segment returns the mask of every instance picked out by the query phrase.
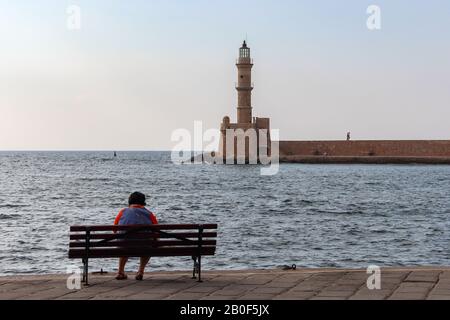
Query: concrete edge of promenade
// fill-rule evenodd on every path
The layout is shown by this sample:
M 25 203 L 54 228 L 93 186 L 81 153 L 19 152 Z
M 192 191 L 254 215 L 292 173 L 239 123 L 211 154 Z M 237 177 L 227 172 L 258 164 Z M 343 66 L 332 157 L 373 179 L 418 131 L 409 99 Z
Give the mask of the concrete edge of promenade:
M 127 280 L 121 281 L 114 280 L 114 271 L 103 275 L 90 273 L 90 285 L 71 289 L 67 288 L 68 274 L 0 276 L 0 299 L 5 300 L 15 299 L 40 300 L 108 300 L 113 299 L 128 300 L 288 300 L 446 300 L 450 300 L 450 266 L 424 266 L 422 267 L 380 267 L 379 289 L 374 277 L 377 273 L 367 273 L 367 269 L 319 268 L 298 268 L 294 270 L 272 269 L 224 270 L 205 270 L 202 275 L 204 282 L 199 283 L 191 278 L 191 271 L 151 271 L 146 274 L 144 281 L 135 281 L 132 272 Z M 372 287 L 368 287 L 368 279 Z

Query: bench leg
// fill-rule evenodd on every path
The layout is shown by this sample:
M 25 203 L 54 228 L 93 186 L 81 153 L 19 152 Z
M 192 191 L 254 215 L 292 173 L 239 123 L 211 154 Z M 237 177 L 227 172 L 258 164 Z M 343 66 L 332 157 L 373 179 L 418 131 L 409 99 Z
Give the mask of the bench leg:
M 84 258 L 82 259 L 83 267 L 82 282 L 85 283 L 86 281 L 86 275 L 85 271 L 86 271 L 85 263 L 85 259 Z
M 201 279 L 201 254 L 198 258 L 198 282 L 204 282 Z
M 197 257 L 193 256 L 192 255 L 192 259 L 194 263 L 193 266 L 193 270 L 192 279 L 196 279 L 196 275 L 197 261 Z
M 86 259 L 86 266 L 85 264 L 86 272 L 86 278 L 85 285 L 87 286 L 89 285 L 88 278 L 88 259 Z
M 88 259 L 82 259 L 83 265 L 83 271 L 82 282 L 87 286 L 89 285 L 88 280 Z

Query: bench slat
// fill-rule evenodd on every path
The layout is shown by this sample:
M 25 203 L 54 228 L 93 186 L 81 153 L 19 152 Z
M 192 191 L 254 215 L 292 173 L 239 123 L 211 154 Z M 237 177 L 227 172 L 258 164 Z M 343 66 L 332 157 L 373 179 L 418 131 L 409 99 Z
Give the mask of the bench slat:
M 134 257 L 149 256 L 153 257 L 162 256 L 192 256 L 198 254 L 198 248 L 192 247 L 171 247 L 167 248 L 118 248 L 104 249 L 106 248 L 98 249 L 93 248 L 89 250 L 89 258 L 107 258 L 130 257 Z M 69 258 L 84 258 L 86 253 L 84 249 L 69 249 Z M 214 246 L 207 246 L 201 248 L 201 255 L 214 255 L 216 247 Z
M 198 246 L 199 241 L 194 241 L 172 240 L 160 240 L 156 241 L 143 239 L 145 240 L 124 240 L 119 242 L 115 241 L 101 242 L 97 241 L 93 241 L 89 243 L 90 247 L 117 247 L 119 246 L 123 248 L 125 247 L 146 246 L 152 247 L 153 246 L 161 247 L 166 246 Z M 69 245 L 70 248 L 84 248 L 87 242 L 83 241 L 77 241 L 75 242 L 70 242 Z M 216 240 L 202 240 L 202 246 L 216 246 Z
M 123 230 L 127 230 L 135 228 L 140 228 L 144 227 L 150 230 L 180 230 L 184 229 L 189 230 L 202 228 L 205 229 L 217 229 L 219 225 L 215 224 L 159 224 L 155 225 L 103 225 L 81 226 L 71 226 L 70 229 L 71 232 L 84 232 L 88 230 L 93 231 L 104 231 Z
M 142 233 L 133 233 L 132 236 L 134 238 L 145 239 L 157 237 L 160 238 L 177 238 L 175 237 L 184 238 L 198 238 L 199 234 L 198 232 L 194 232 L 176 233 L 174 232 L 166 234 L 159 234 L 155 235 L 155 233 L 147 232 L 149 233 L 140 232 Z M 98 233 L 96 234 L 91 234 L 89 239 L 109 239 L 117 237 L 118 234 L 112 233 Z M 70 234 L 70 240 L 84 240 L 87 236 L 83 233 L 81 234 Z M 217 238 L 217 232 L 202 232 L 202 238 Z

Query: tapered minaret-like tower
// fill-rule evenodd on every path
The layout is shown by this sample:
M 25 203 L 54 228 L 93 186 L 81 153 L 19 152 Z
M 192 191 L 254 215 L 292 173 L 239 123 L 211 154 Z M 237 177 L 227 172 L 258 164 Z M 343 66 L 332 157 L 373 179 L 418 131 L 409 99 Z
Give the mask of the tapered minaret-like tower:
M 242 46 L 239 50 L 239 57 L 236 64 L 238 71 L 238 81 L 236 87 L 237 92 L 238 91 L 237 121 L 238 124 L 245 123 L 252 124 L 252 113 L 251 98 L 251 94 L 253 87 L 251 80 L 251 72 L 253 65 L 252 60 L 250 56 L 250 49 L 247 45 L 245 40 Z
M 252 111 L 251 96 L 253 88 L 251 80 L 251 74 L 253 63 L 250 54 L 250 49 L 244 41 L 239 51 L 239 57 L 236 63 L 238 71 L 238 80 L 236 84 L 236 88 L 238 95 L 237 118 L 236 123 L 232 122 L 229 116 L 225 116 L 221 124 L 221 135 L 218 155 L 224 159 L 234 159 L 235 162 L 239 158 L 244 158 L 246 163 L 250 163 L 251 158 L 257 160 L 251 163 L 256 163 L 261 155 L 260 150 L 264 151 L 270 155 L 270 134 L 268 133 L 270 128 L 270 122 L 269 118 L 252 117 Z M 267 144 L 260 140 L 264 134 L 267 138 Z M 244 153 L 239 147 L 244 146 Z

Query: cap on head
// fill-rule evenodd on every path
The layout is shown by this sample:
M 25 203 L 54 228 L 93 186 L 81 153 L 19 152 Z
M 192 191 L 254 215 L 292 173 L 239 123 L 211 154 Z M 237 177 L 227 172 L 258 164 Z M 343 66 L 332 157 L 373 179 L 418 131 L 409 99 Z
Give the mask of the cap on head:
M 145 206 L 146 204 L 146 198 L 144 194 L 139 192 L 132 192 L 134 193 L 130 194 L 128 201 L 129 205 L 140 205 Z

